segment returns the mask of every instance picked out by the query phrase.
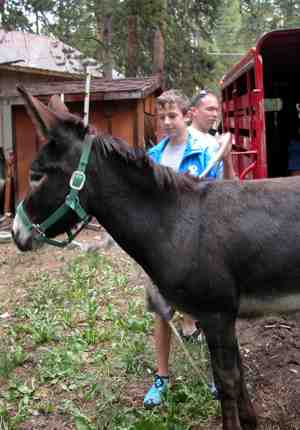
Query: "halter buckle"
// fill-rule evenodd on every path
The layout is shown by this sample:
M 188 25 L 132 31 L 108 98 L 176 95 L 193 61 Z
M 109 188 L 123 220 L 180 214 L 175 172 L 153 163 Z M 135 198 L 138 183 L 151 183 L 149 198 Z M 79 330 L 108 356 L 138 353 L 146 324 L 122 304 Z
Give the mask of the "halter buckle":
M 69 183 L 70 187 L 71 188 L 77 191 L 80 191 L 83 187 L 85 183 L 86 177 L 85 173 L 81 171 L 77 170 L 73 172 Z
M 32 229 L 41 237 L 45 237 L 45 233 L 42 229 L 40 225 L 41 224 L 32 224 Z

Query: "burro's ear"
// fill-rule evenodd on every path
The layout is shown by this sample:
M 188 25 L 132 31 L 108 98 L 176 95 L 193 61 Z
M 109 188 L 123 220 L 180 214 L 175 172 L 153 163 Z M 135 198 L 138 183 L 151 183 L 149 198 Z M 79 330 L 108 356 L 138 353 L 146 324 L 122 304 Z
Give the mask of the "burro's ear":
M 35 97 L 30 94 L 23 85 L 18 85 L 17 89 L 22 96 L 26 103 L 26 107 L 29 115 L 33 122 L 36 127 L 37 131 L 42 138 L 48 138 L 50 130 L 58 125 L 59 119 L 52 110 L 47 107 Z
M 62 102 L 60 97 L 57 95 L 53 95 L 50 99 L 48 105 L 48 107 L 52 110 L 56 112 L 65 113 L 69 113 L 69 111 L 66 105 Z

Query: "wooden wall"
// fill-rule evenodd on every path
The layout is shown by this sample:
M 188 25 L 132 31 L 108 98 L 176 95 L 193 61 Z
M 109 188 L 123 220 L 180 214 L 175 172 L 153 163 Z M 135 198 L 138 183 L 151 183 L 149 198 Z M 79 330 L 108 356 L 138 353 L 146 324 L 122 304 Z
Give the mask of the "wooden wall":
M 25 72 L 21 70 L 11 70 L 13 69 L 0 68 L 0 141 L 0 145 L 4 150 L 6 156 L 11 149 L 12 151 L 12 138 L 11 109 L 12 101 L 10 97 L 8 97 L 15 88 L 17 84 L 29 85 L 47 82 L 74 80 L 74 76 L 65 74 L 61 76 L 57 75 L 50 75 L 46 72 L 34 73 Z

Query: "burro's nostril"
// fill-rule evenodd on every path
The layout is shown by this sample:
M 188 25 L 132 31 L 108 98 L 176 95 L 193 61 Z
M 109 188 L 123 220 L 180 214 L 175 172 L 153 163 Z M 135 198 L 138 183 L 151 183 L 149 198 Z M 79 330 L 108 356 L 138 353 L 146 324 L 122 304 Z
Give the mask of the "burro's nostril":
M 15 242 L 15 234 L 13 229 L 12 228 L 11 233 L 12 237 Z
M 17 231 L 13 229 L 12 230 L 12 237 L 14 241 L 14 242 L 18 248 L 22 251 L 24 251 L 23 245 L 21 241 L 20 240 L 20 233 Z
M 11 231 L 12 238 L 16 245 L 18 246 L 18 236 L 19 236 L 18 232 L 13 229 Z

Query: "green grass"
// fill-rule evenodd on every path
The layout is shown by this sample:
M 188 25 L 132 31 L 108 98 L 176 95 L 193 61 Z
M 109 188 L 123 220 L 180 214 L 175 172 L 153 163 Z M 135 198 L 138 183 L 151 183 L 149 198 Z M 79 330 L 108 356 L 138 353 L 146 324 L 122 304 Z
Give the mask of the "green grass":
M 130 276 L 139 270 L 134 263 L 123 264 L 96 253 L 86 253 L 74 258 L 61 273 L 38 274 L 23 280 L 27 295 L 16 308 L 12 319 L 3 326 L 0 348 L 0 430 L 17 430 L 27 423 L 37 430 L 40 422 L 47 423 L 51 417 L 59 417 L 66 425 L 77 430 L 181 430 L 196 429 L 199 423 L 205 423 L 209 417 L 219 413 L 219 404 L 213 400 L 207 387 L 199 382 L 180 348 L 175 345 L 171 360 L 173 383 L 163 407 L 158 410 L 145 410 L 142 405 L 143 396 L 152 380 L 155 363 L 151 335 L 153 324 L 152 315 L 144 313 L 143 290 L 130 282 Z M 199 366 L 206 371 L 208 363 L 206 347 L 190 346 L 190 350 Z

